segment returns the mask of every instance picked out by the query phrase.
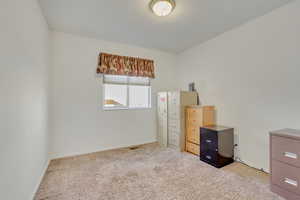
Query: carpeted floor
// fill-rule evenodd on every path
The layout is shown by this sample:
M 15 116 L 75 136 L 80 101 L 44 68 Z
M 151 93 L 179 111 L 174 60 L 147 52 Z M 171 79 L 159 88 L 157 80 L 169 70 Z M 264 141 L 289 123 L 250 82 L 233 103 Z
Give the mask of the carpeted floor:
M 200 161 L 196 156 L 186 153 L 181 153 L 171 148 L 165 149 L 161 148 L 156 144 L 148 144 L 140 147 L 134 150 L 124 149 L 101 152 L 97 153 L 52 161 L 36 195 L 35 200 L 281 200 L 283 199 L 269 191 L 268 175 L 248 167 L 241 164 L 235 163 L 222 169 L 217 169 Z

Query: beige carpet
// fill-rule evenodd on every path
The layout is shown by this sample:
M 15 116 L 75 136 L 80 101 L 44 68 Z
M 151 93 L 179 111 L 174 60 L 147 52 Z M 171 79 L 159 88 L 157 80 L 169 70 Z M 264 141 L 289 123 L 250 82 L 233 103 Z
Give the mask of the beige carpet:
M 161 148 L 156 144 L 145 145 L 135 150 L 124 149 L 109 151 L 52 161 L 39 189 L 34 200 L 282 200 L 280 197 L 270 192 L 267 175 L 251 168 L 236 163 L 222 169 L 217 169 L 200 161 L 196 156 L 186 153 L 181 153 L 173 149 L 165 149 Z

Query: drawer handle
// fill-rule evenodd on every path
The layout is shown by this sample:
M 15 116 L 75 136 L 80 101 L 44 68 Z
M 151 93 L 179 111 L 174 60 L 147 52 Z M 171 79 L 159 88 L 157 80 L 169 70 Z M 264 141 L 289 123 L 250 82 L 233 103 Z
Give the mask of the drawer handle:
M 289 158 L 296 159 L 298 158 L 297 154 L 289 152 L 284 152 L 284 156 Z
M 206 140 L 207 143 L 211 143 L 213 141 L 209 140 Z
M 212 157 L 208 155 L 206 155 L 206 158 L 210 160 L 212 159 Z
M 295 187 L 299 186 L 298 185 L 298 182 L 294 180 L 287 178 L 286 179 L 285 177 L 284 182 Z

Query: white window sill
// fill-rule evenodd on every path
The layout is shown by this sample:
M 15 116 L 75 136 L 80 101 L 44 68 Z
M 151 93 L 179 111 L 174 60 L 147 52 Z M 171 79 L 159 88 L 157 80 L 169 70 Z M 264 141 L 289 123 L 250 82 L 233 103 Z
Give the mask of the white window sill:
M 105 111 L 109 111 L 124 110 L 149 110 L 153 107 L 143 107 L 129 108 L 123 107 L 125 108 L 120 107 L 110 108 L 104 108 L 103 106 L 103 110 Z

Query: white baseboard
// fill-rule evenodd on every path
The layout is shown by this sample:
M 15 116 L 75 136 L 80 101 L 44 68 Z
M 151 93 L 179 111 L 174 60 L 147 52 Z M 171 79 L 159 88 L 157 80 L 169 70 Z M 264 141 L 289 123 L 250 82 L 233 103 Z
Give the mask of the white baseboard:
M 158 141 L 154 140 L 152 141 L 145 142 L 139 143 L 127 144 L 123 145 L 110 147 L 106 148 L 97 149 L 97 150 L 88 151 L 84 151 L 71 153 L 56 155 L 50 155 L 50 160 L 54 160 L 66 158 L 71 157 L 80 156 L 88 154 L 96 153 L 104 151 L 120 149 L 124 148 L 128 148 L 134 146 L 146 145 L 147 144 L 155 143 Z
M 237 160 L 235 158 L 235 161 L 243 164 L 248 166 L 249 167 L 256 169 L 260 171 L 262 171 L 266 173 L 270 174 L 270 173 L 269 169 L 260 168 L 256 167 L 256 165 L 255 164 L 250 162 L 246 160 L 239 160 L 241 159 Z
M 41 175 L 40 176 L 37 183 L 35 187 L 31 198 L 29 199 L 32 200 L 33 200 L 36 194 L 43 179 L 49 166 L 51 160 L 49 158 L 45 166 L 44 167 L 44 168 Z

